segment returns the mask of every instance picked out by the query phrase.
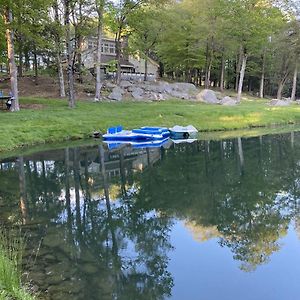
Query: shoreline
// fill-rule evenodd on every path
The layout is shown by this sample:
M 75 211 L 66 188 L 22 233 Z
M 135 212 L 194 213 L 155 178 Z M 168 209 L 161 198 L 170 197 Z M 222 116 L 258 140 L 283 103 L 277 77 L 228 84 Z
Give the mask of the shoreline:
M 38 98 L 22 98 L 21 103 L 30 107 L 19 112 L 9 113 L 1 113 L 0 123 L 2 129 L 0 133 L 0 157 L 4 157 L 13 152 L 21 152 L 33 147 L 51 147 L 55 144 L 69 144 L 74 142 L 81 143 L 89 142 L 88 137 L 95 131 L 105 132 L 108 127 L 120 124 L 129 129 L 144 126 L 158 126 L 171 127 L 176 124 L 184 126 L 191 124 L 197 128 L 200 136 L 209 139 L 218 139 L 248 136 L 257 136 L 284 131 L 292 131 L 299 126 L 300 131 L 300 106 L 296 104 L 286 107 L 273 107 L 267 106 L 266 100 L 244 100 L 242 104 L 232 107 L 219 106 L 180 100 L 173 100 L 158 102 L 133 102 L 129 101 L 119 102 L 101 102 L 97 103 L 80 101 L 77 102 L 77 108 L 71 110 L 67 106 L 67 100 L 53 100 Z

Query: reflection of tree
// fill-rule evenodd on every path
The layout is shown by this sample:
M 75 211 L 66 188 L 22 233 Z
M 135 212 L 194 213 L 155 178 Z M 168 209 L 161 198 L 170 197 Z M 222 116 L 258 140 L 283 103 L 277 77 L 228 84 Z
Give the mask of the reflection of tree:
M 22 224 L 26 224 L 28 220 L 29 216 L 27 199 L 26 186 L 25 176 L 24 165 L 24 160 L 22 156 L 21 155 L 18 159 L 18 168 L 19 178 L 20 198 L 20 209 L 22 217 Z
M 132 173 L 127 171 L 126 162 L 121 152 L 120 166 L 121 170 L 118 178 L 107 178 L 106 173 L 104 148 L 100 146 L 93 159 L 101 164 L 98 176 L 102 178 L 101 186 L 105 192 L 103 197 L 101 191 L 99 197 L 91 197 L 89 178 L 96 175 L 89 174 L 88 165 L 91 159 L 78 148 L 68 149 L 57 155 L 61 159 L 57 161 L 27 161 L 24 176 L 28 183 L 27 196 L 31 221 L 39 221 L 38 230 L 29 235 L 28 246 L 30 252 L 40 244 L 39 254 L 34 265 L 30 267 L 30 273 L 33 279 L 43 288 L 43 284 L 48 285 L 50 294 L 56 295 L 53 286 L 63 285 L 62 290 L 67 291 L 64 297 L 70 297 L 69 292 L 79 294 L 79 298 L 96 299 L 162 299 L 171 294 L 171 290 L 173 283 L 171 275 L 167 271 L 168 258 L 167 254 L 171 247 L 168 234 L 171 224 L 168 218 L 159 216 L 135 205 L 136 200 L 134 195 L 129 196 L 125 189 L 132 184 Z M 119 197 L 111 199 L 109 193 L 110 179 L 115 184 L 120 181 L 122 187 Z
M 148 169 L 138 177 L 141 189 L 138 197 L 140 206 L 158 209 L 165 213 L 187 221 L 197 226 L 216 226 L 221 236 L 220 245 L 229 247 L 234 254 L 234 258 L 243 262 L 241 267 L 245 270 L 252 270 L 258 265 L 267 262 L 271 254 L 279 249 L 278 239 L 286 234 L 288 225 L 294 214 L 294 210 L 291 204 L 299 195 L 293 195 L 293 186 L 299 175 L 291 171 L 291 166 L 295 165 L 289 156 L 291 152 L 289 136 L 281 136 L 277 139 L 265 137 L 262 146 L 258 139 L 242 140 L 238 139 L 237 143 L 229 141 L 223 142 L 222 146 L 214 142 L 200 142 L 198 148 L 194 145 L 183 145 L 167 153 L 164 160 L 156 168 Z M 286 191 L 286 196 L 280 196 L 279 191 Z
M 299 171 L 297 165 L 299 150 L 296 138 L 292 144 L 288 136 L 216 142 L 204 142 L 176 145 L 160 154 L 161 159 L 141 173 L 133 173 L 130 169 L 130 162 L 126 158 L 126 149 L 113 152 L 115 161 L 110 161 L 110 155 L 102 146 L 92 149 L 66 149 L 52 156 L 53 160 L 47 160 L 43 157 L 24 158 L 23 170 L 14 165 L 11 172 L 18 194 L 20 190 L 26 197 L 29 221 L 38 225 L 27 229 L 32 233 L 28 243 L 30 250 L 41 242 L 41 247 L 35 265 L 31 267 L 31 275 L 38 274 L 34 279 L 42 285 L 51 283 L 53 287 L 64 286 L 65 296 L 70 298 L 69 290 L 80 298 L 95 299 L 162 299 L 171 294 L 173 279 L 167 270 L 168 262 L 168 253 L 172 248 L 169 239 L 173 216 L 184 220 L 188 227 L 199 239 L 217 237 L 221 246 L 229 247 L 235 259 L 242 262 L 241 268 L 248 271 L 267 261 L 273 252 L 279 249 L 279 238 L 285 235 L 289 221 L 299 213 Z M 151 164 L 152 149 L 144 153 Z M 90 165 L 97 166 L 98 173 L 90 171 Z M 18 196 L 13 206 L 18 207 Z M 118 172 L 109 173 L 110 167 Z M 27 188 L 22 189 L 22 179 Z M 131 189 L 134 183 L 138 190 Z

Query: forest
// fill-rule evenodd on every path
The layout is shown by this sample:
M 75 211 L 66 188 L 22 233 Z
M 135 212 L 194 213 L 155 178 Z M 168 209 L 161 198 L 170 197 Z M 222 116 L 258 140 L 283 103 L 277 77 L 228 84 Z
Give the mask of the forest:
M 116 51 L 115 67 L 116 73 L 116 83 L 120 83 L 121 73 L 120 61 L 124 55 L 134 54 L 144 58 L 146 62 L 151 58 L 159 64 L 160 76 L 172 80 L 190 82 L 198 86 L 217 88 L 222 91 L 226 89 L 236 90 L 238 101 L 244 91 L 261 98 L 268 97 L 280 99 L 284 97 L 295 100 L 297 96 L 297 81 L 300 46 L 300 32 L 297 2 L 290 0 L 162 0 L 31 0 L 2 0 L 0 4 L 1 15 L 0 24 L 0 65 L 1 77 L 10 77 L 12 93 L 14 97 L 14 110 L 19 110 L 18 91 L 18 78 L 30 74 L 36 77 L 41 73 L 50 72 L 58 78 L 61 97 L 68 97 L 69 107 L 75 107 L 74 83 L 81 80 L 81 75 L 84 71 L 81 59 L 81 47 L 84 40 L 89 36 L 97 37 L 96 61 L 93 73 L 95 80 L 95 99 L 101 99 L 102 80 L 100 75 L 102 37 L 108 34 L 115 39 Z

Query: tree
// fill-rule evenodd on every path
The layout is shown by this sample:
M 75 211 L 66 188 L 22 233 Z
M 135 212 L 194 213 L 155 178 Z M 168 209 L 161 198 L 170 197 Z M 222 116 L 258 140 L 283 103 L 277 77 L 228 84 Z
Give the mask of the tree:
M 4 9 L 3 14 L 5 22 L 6 28 L 7 51 L 9 63 L 10 77 L 11 87 L 11 91 L 14 98 L 12 102 L 12 110 L 15 111 L 19 111 L 20 109 L 19 105 L 18 88 L 18 75 L 17 68 L 15 60 L 15 49 L 14 30 L 12 26 L 13 24 L 13 14 L 11 4 L 9 1 L 8 4 L 2 9 Z
M 70 17 L 71 13 L 70 10 L 71 0 L 63 0 L 64 10 L 65 22 L 66 34 L 66 38 L 67 60 L 67 64 L 68 64 L 67 68 L 68 86 L 68 94 L 69 108 L 74 108 L 75 106 L 75 101 L 74 80 L 74 54 L 75 56 L 74 50 L 72 46 L 71 33 Z
M 62 27 L 60 19 L 59 10 L 59 5 L 58 0 L 54 0 L 53 4 L 54 16 L 54 27 L 55 47 L 56 62 L 57 66 L 59 83 L 60 93 L 60 97 L 64 98 L 66 96 L 65 91 L 64 77 L 62 64 L 61 60 L 62 44 L 61 39 L 62 31 Z
M 138 10 L 148 5 L 162 5 L 167 1 L 151 0 L 121 0 L 117 2 L 113 1 L 109 3 L 108 10 L 108 16 L 109 21 L 107 25 L 109 26 L 110 30 L 114 33 L 115 37 L 116 58 L 117 62 L 116 82 L 119 84 L 121 80 L 121 60 L 125 55 L 124 48 L 122 45 L 122 41 L 127 38 L 131 30 L 129 25 L 128 20 L 132 14 L 133 14 Z
M 145 62 L 145 66 L 144 81 L 147 81 L 148 65 L 149 56 L 153 55 L 156 46 L 163 27 L 161 20 L 161 15 L 160 10 L 149 6 L 145 6 L 140 9 L 133 14 L 129 19 L 129 24 L 132 29 L 132 32 L 130 38 L 130 51 L 139 56 L 143 58 Z
M 101 79 L 101 48 L 102 42 L 103 22 L 103 17 L 105 4 L 105 0 L 95 0 L 95 7 L 97 14 L 97 53 L 96 58 L 97 56 L 95 68 L 96 74 L 95 98 L 95 101 L 99 101 L 101 96 L 100 95 L 102 86 Z

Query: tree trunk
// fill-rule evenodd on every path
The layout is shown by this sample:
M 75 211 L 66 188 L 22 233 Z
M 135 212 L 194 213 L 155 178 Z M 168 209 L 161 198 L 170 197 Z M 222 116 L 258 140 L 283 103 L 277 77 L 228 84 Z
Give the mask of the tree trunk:
M 225 73 L 225 61 L 224 54 L 222 51 L 221 64 L 221 69 L 220 84 L 220 91 L 223 92 L 224 90 L 224 79 L 225 75 L 224 77 Z
M 24 48 L 25 67 L 25 71 L 29 71 L 30 69 L 30 62 L 29 51 L 26 47 L 26 51 Z
M 82 0 L 80 0 L 79 3 L 79 20 L 78 24 L 75 29 L 75 36 L 77 37 L 77 41 L 76 43 L 77 45 L 76 50 L 77 54 L 78 72 L 78 81 L 81 83 L 83 83 L 82 72 L 82 53 L 81 55 L 82 47 L 82 42 L 83 40 L 81 26 L 82 28 Z
M 243 49 L 241 45 L 239 55 L 237 59 L 238 60 L 236 66 L 236 75 L 235 86 L 235 90 L 238 91 L 239 81 L 239 77 L 241 66 L 242 59 L 243 55 Z
M 293 78 L 293 84 L 291 97 L 291 101 L 295 101 L 296 96 L 297 80 L 298 66 L 298 62 L 296 62 L 295 65 L 294 73 Z
M 116 84 L 119 85 L 121 80 L 121 43 L 118 37 L 115 42 L 116 48 L 116 57 L 117 63 L 116 80 Z
M 212 63 L 212 59 L 210 57 L 208 64 L 208 66 L 205 78 L 205 87 L 207 90 L 210 86 L 210 82 L 211 84 L 210 80 L 211 72 Z
M 241 96 L 243 87 L 243 83 L 246 67 L 247 59 L 247 55 L 248 54 L 244 53 L 242 59 L 242 66 L 240 72 L 238 90 L 237 101 L 240 102 L 241 100 Z
M 19 63 L 18 68 L 18 76 L 21 77 L 23 76 L 23 43 L 22 24 L 22 18 L 21 14 L 22 10 L 22 1 L 17 1 L 18 10 L 17 13 L 17 18 L 18 28 L 19 32 L 17 40 L 18 40 Z
M 70 32 L 70 0 L 64 0 L 65 16 L 66 36 L 67 59 L 68 66 L 67 70 L 68 84 L 68 97 L 69 105 L 70 109 L 75 107 L 75 103 L 74 82 L 74 63 L 72 55 L 71 33 Z
M 210 79 L 212 63 L 212 54 L 210 50 L 209 49 L 210 47 L 207 41 L 206 55 L 206 59 L 205 74 L 205 88 L 208 89 L 210 85 Z M 211 44 L 213 44 L 213 40 L 212 38 Z
M 37 57 L 36 48 L 34 47 L 33 55 L 34 57 L 34 71 L 35 83 L 37 86 L 38 82 L 38 66 Z
M 277 99 L 280 100 L 281 100 L 282 96 L 282 92 L 285 82 L 285 80 L 281 80 L 278 85 L 277 95 Z
M 58 76 L 60 93 L 60 97 L 63 98 L 66 96 L 65 91 L 64 77 L 62 64 L 61 61 L 61 43 L 60 34 L 61 33 L 57 32 L 55 34 L 55 38 L 56 56 L 56 60 L 58 72 Z M 53 7 L 55 15 L 55 21 L 57 26 L 60 25 L 59 15 L 58 10 L 58 4 L 56 0 L 55 3 L 54 2 Z
M 18 75 L 19 77 L 23 77 L 23 45 L 22 36 L 19 40 L 19 60 Z
M 99 101 L 101 97 L 101 90 L 102 86 L 101 77 L 101 54 L 102 36 L 103 18 L 104 0 L 102 0 L 98 5 L 98 1 L 96 1 L 96 7 L 98 18 L 97 37 L 97 59 L 95 68 L 96 70 L 96 77 L 95 96 L 95 101 Z
M 282 78 L 279 82 L 278 84 L 277 97 L 278 100 L 281 100 L 282 96 L 282 92 L 284 87 L 284 85 L 287 79 L 289 74 L 288 70 L 286 70 L 283 77 Z
M 9 67 L 10 74 L 11 90 L 14 100 L 12 102 L 12 110 L 14 111 L 18 111 L 20 110 L 19 106 L 18 89 L 18 74 L 15 60 L 14 41 L 14 32 L 10 27 L 11 24 L 13 20 L 12 11 L 8 8 L 6 8 L 5 15 L 5 23 L 7 27 L 6 29 L 7 51 L 8 55 Z
M 146 54 L 145 59 L 145 66 L 144 64 L 145 68 L 144 77 L 144 81 L 147 81 L 148 77 L 147 79 L 148 73 L 147 75 L 148 71 L 148 58 Z
M 259 97 L 262 98 L 264 97 L 264 89 L 265 73 L 265 62 L 266 50 L 264 50 L 262 58 L 262 69 L 261 73 L 260 88 Z

